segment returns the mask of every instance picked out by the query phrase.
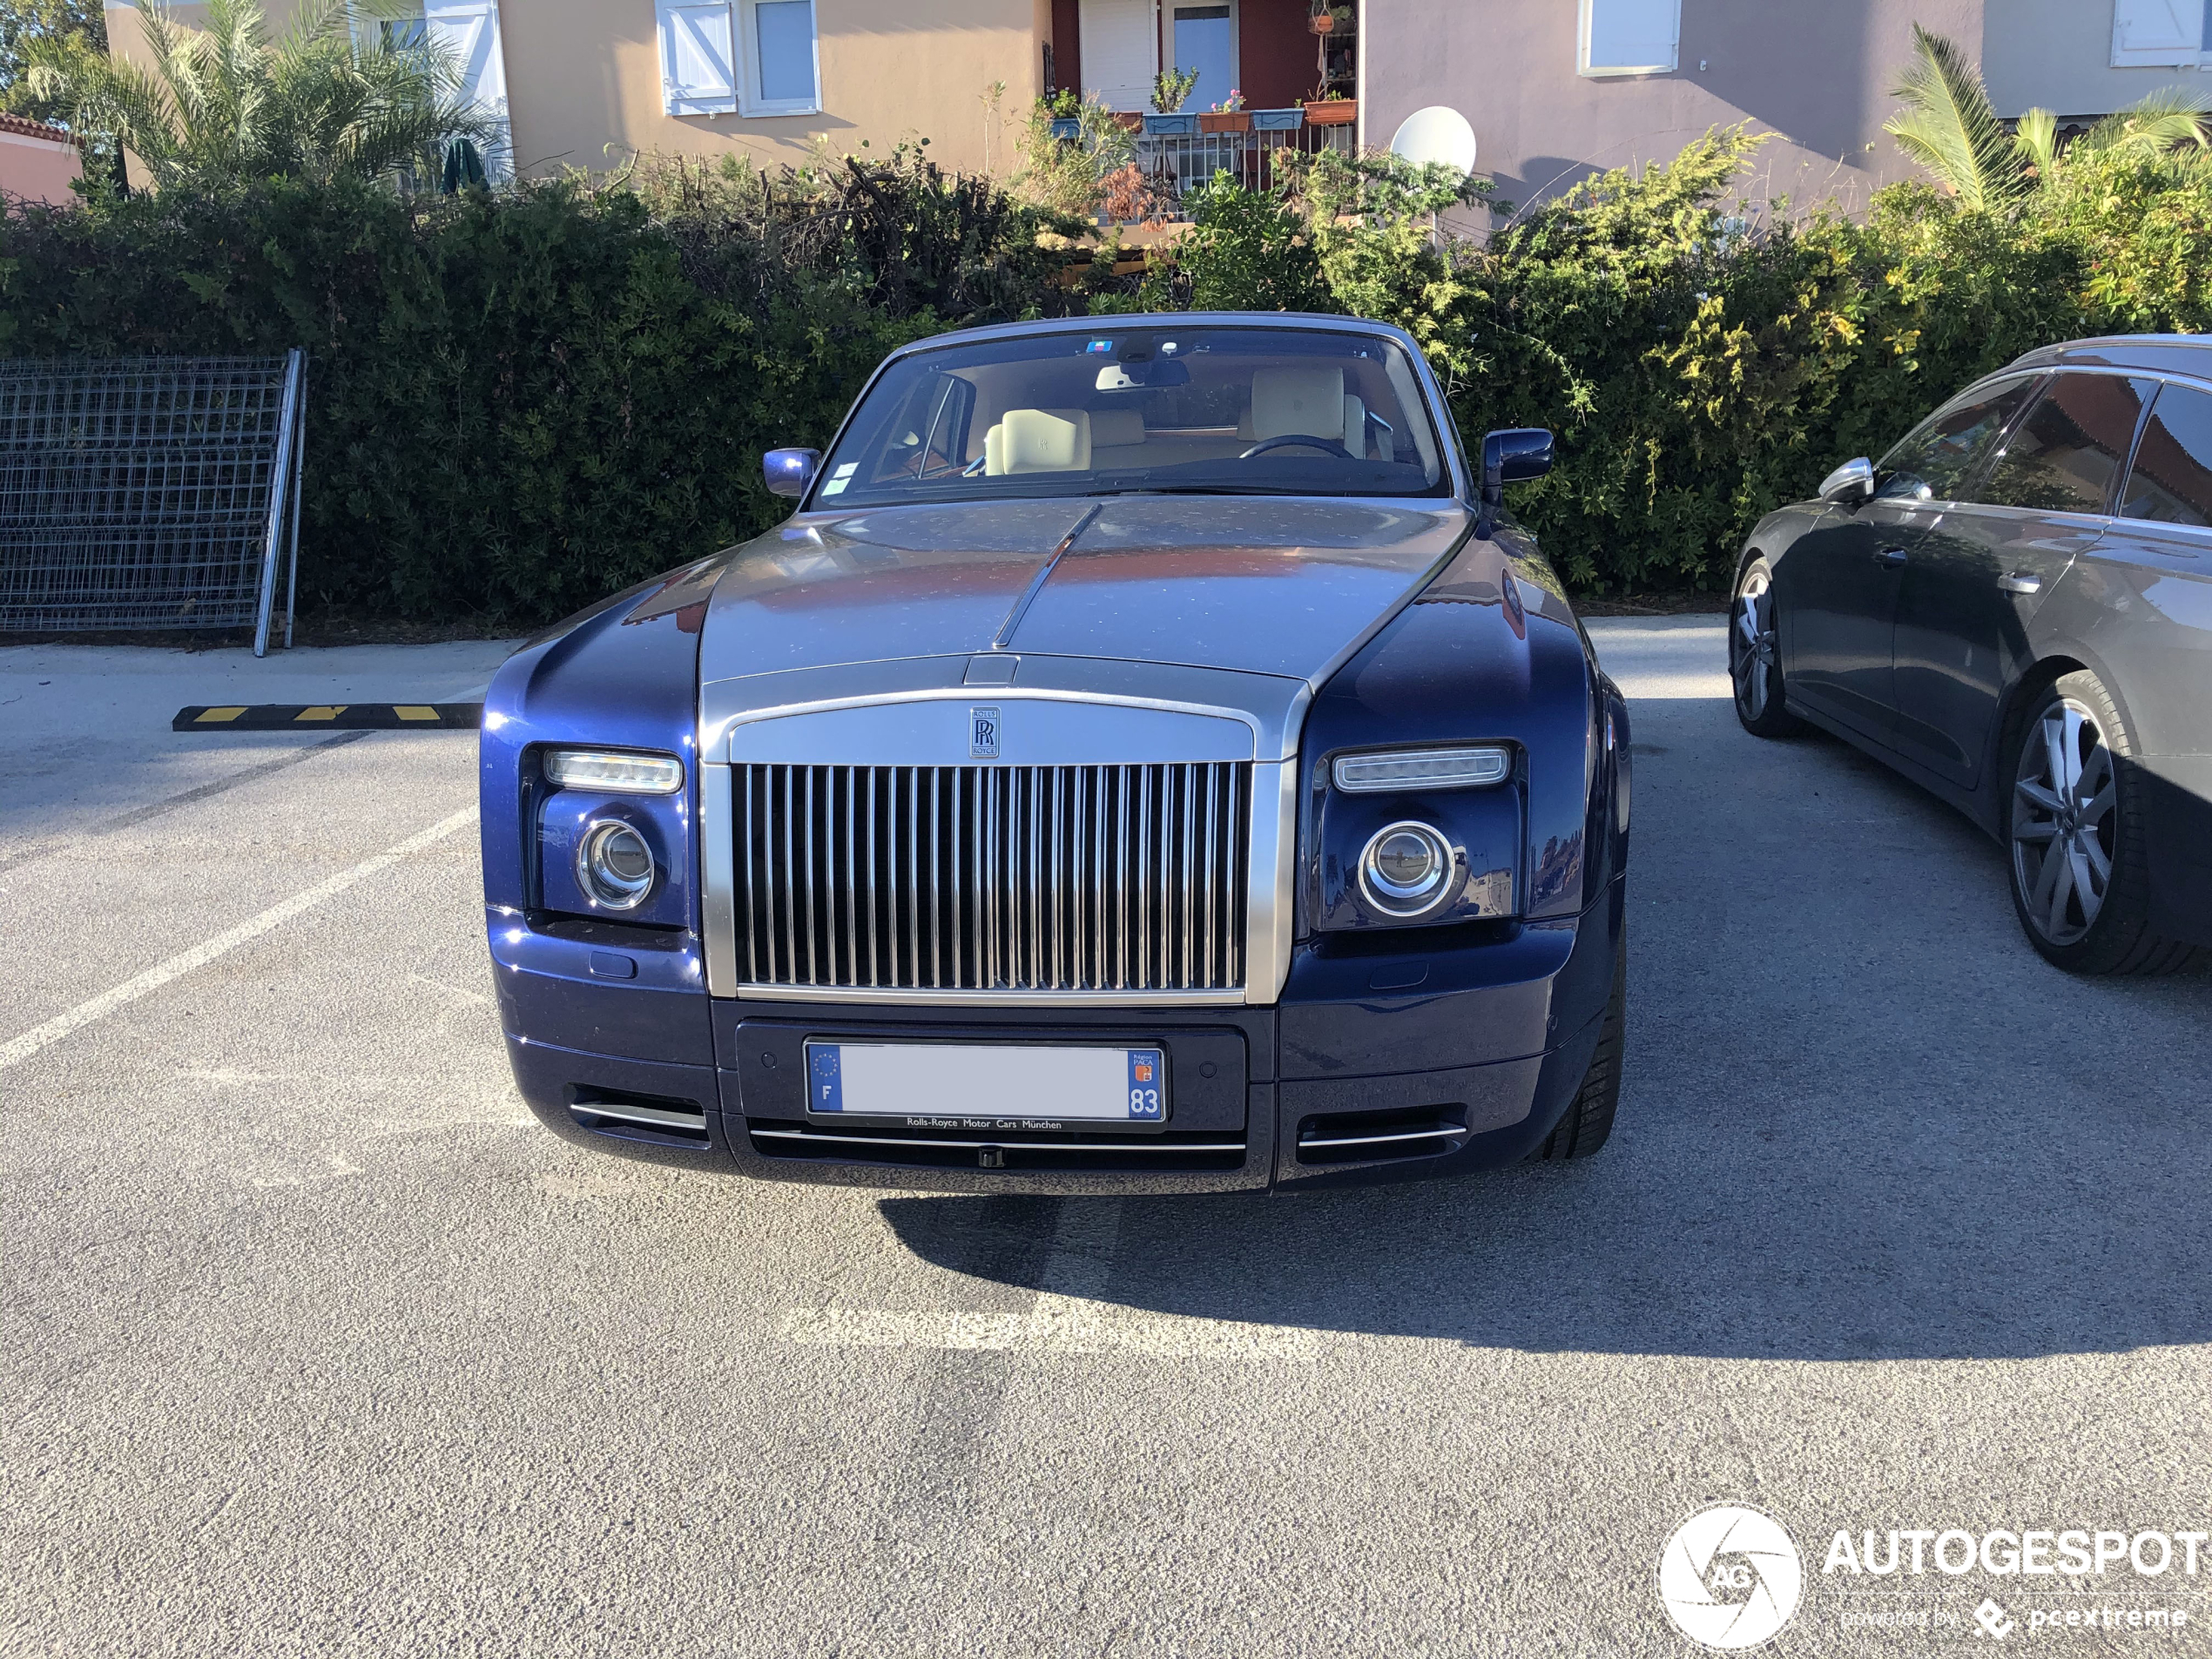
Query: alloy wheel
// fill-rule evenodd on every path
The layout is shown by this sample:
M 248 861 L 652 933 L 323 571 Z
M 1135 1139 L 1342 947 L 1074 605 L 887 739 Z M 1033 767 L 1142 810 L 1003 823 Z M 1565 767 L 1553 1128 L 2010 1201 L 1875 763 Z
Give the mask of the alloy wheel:
M 1746 577 L 1737 595 L 1733 612 L 1731 633 L 1731 668 L 1736 701 L 1744 718 L 1757 721 L 1767 711 L 1776 649 L 1769 577 L 1764 570 L 1754 569 Z
M 2026 736 L 2017 769 L 2011 834 L 2014 878 L 2029 921 L 2053 946 L 2076 943 L 2094 927 L 2109 890 L 2116 847 L 2116 776 L 2110 750 L 2094 714 L 2068 697 L 2048 705 Z

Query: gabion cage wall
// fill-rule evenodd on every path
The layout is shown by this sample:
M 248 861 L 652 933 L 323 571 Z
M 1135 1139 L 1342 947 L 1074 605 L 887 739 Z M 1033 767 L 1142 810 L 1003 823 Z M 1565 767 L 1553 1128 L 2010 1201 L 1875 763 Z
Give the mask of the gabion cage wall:
M 266 648 L 281 554 L 289 553 L 285 636 L 290 641 L 305 388 L 304 353 L 273 359 L 137 359 L 0 361 L 0 631 L 254 628 L 257 656 Z

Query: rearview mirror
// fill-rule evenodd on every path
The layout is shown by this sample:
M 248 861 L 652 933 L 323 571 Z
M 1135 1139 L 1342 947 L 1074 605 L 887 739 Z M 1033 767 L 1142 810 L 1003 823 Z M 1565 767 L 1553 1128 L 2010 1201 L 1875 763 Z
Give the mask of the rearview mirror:
M 1170 359 L 1107 364 L 1099 370 L 1095 381 L 1096 390 L 1107 392 L 1179 386 L 1190 384 L 1190 374 L 1188 365 Z
M 1867 458 L 1858 457 L 1848 461 L 1831 473 L 1819 485 L 1818 500 L 1842 505 L 1853 505 L 1871 496 L 1875 487 L 1874 468 Z
M 765 480 L 770 493 L 781 496 L 796 498 L 803 496 L 812 482 L 820 462 L 820 451 L 811 448 L 786 448 L 766 450 L 763 461 Z

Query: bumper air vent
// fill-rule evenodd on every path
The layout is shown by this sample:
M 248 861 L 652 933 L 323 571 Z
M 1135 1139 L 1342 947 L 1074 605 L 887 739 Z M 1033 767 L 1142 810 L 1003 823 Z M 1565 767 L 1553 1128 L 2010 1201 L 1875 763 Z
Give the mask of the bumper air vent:
M 1303 1165 L 1369 1163 L 1430 1157 L 1457 1150 L 1465 1144 L 1469 1133 L 1464 1123 L 1448 1113 L 1432 1108 L 1381 1113 L 1329 1115 L 1307 1118 L 1299 1125 L 1297 1159 Z
M 705 1110 L 697 1102 L 585 1085 L 571 1085 L 568 1092 L 570 1113 L 579 1126 L 597 1133 L 657 1144 L 705 1149 L 710 1144 Z
M 949 1130 L 871 1128 L 827 1131 L 805 1123 L 753 1120 L 748 1124 L 752 1148 L 764 1157 L 829 1161 L 921 1169 L 1000 1169 L 1032 1171 L 1123 1172 L 1227 1171 L 1243 1166 L 1247 1144 L 1238 1130 L 1173 1132 L 1157 1135 L 1040 1133 L 996 1136 Z

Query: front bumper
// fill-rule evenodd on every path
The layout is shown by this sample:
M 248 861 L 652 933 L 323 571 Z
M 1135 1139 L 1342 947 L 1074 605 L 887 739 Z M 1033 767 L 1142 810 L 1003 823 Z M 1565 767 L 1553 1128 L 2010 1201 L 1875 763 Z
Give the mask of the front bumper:
M 618 1154 L 759 1177 L 921 1191 L 1123 1194 L 1296 1189 L 1452 1176 L 1520 1161 L 1549 1133 L 1579 1088 L 1595 1044 L 1624 924 L 1624 883 L 1616 878 L 1602 900 L 1573 919 L 1300 947 L 1279 1005 L 1271 1008 L 995 1009 L 984 1020 L 972 1010 L 728 1000 L 590 978 L 588 956 L 572 965 L 540 946 L 525 963 L 494 929 L 494 951 L 514 1073 L 530 1108 L 556 1134 Z M 809 1036 L 886 1040 L 1125 1040 L 1163 1046 L 1176 1085 L 1172 1123 L 1157 1136 L 1079 1133 L 985 1138 L 939 1130 L 826 1131 L 805 1119 L 803 1046 Z

